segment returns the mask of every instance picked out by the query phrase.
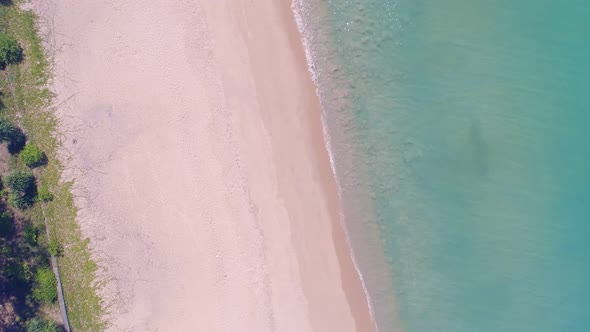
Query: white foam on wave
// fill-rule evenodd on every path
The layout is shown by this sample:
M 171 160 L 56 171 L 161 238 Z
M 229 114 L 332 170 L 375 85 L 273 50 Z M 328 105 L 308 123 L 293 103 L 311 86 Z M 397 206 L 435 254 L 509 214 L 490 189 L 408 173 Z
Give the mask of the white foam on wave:
M 336 183 L 339 201 L 339 205 L 340 223 L 344 230 L 349 248 L 351 252 L 351 256 L 353 264 L 361 282 L 363 290 L 367 300 L 370 317 L 377 331 L 378 331 L 374 315 L 374 311 L 370 295 L 366 286 L 365 281 L 358 265 L 351 243 L 347 228 L 344 221 L 342 190 L 336 170 L 336 165 L 332 148 L 331 139 L 328 129 L 326 117 L 326 112 L 321 102 L 321 92 L 319 86 L 319 80 L 320 74 L 317 69 L 315 62 L 315 56 L 312 43 L 313 37 L 307 28 L 305 17 L 309 15 L 309 10 L 306 6 L 303 0 L 292 0 L 291 6 L 298 29 L 300 33 L 302 42 L 305 52 L 308 68 L 315 86 L 317 95 L 320 100 L 321 116 L 322 127 L 325 144 L 328 154 L 333 175 Z

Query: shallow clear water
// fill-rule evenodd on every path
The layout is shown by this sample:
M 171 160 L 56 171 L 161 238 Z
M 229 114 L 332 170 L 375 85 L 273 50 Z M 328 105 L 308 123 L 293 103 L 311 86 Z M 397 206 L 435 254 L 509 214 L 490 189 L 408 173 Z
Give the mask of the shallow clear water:
M 590 39 L 590 2 L 579 0 L 558 1 L 420 0 L 309 0 L 302 11 L 313 57 L 342 192 L 347 226 L 382 331 L 388 331 L 399 325 L 407 332 L 448 331 L 452 332 L 475 331 L 590 331 Z

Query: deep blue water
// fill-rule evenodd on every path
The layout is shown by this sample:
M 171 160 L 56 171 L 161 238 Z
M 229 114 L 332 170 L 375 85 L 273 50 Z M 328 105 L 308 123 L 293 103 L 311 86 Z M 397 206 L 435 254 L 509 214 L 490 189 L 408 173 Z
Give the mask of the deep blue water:
M 338 176 L 343 188 L 344 212 L 358 260 L 372 298 L 376 317 L 382 331 L 390 331 L 397 325 L 407 332 L 590 331 L 590 2 L 581 0 L 554 1 L 544 0 L 398 0 L 308 0 L 305 14 L 322 100 L 333 144 Z M 367 202 L 363 207 L 352 206 L 354 201 Z

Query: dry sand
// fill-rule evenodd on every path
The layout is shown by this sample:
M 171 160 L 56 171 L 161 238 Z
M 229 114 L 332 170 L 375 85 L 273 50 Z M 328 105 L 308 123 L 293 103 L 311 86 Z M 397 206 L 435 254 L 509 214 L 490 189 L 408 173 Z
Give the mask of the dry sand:
M 105 268 L 101 277 L 111 280 L 101 293 L 108 305 L 112 331 L 373 331 L 367 303 L 339 222 L 337 193 L 322 135 L 319 104 L 307 67 L 289 1 L 265 0 L 43 0 L 36 0 L 37 11 L 51 24 L 56 51 L 54 88 L 57 94 L 58 116 L 67 135 L 63 150 L 69 177 L 75 177 L 79 220 L 85 234 L 90 238 L 96 259 Z

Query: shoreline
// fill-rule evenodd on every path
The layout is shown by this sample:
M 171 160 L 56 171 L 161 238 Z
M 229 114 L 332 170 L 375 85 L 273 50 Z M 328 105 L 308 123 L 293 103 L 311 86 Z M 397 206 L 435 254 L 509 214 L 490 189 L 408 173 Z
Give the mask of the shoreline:
M 180 330 L 190 327 L 195 318 L 205 330 L 309 330 L 370 331 L 376 329 L 365 289 L 340 218 L 339 193 L 324 135 L 319 98 L 309 72 L 300 33 L 291 6 L 262 0 L 255 3 L 230 1 L 165 4 L 156 0 L 119 3 L 56 1 L 46 3 L 58 45 L 54 86 L 57 96 L 58 114 L 66 136 L 64 151 L 76 151 L 66 165 L 70 178 L 77 178 L 75 191 L 81 228 L 90 241 L 94 259 L 102 264 L 101 278 L 111 280 L 100 290 L 114 330 L 164 327 Z M 139 13 L 131 21 L 128 13 Z M 183 310 L 191 307 L 190 316 Z
M 290 8 L 294 19 L 297 31 L 299 35 L 311 81 L 318 100 L 318 109 L 320 116 L 321 129 L 325 151 L 318 151 L 318 155 L 327 154 L 331 173 L 332 180 L 326 180 L 326 188 L 334 187 L 336 192 L 337 206 L 333 217 L 336 222 L 334 226 L 334 241 L 338 243 L 339 249 L 339 257 L 343 266 L 352 265 L 363 292 L 364 300 L 357 293 L 350 296 L 349 303 L 358 303 L 353 310 L 358 313 L 363 311 L 362 304 L 366 305 L 373 331 L 378 331 L 375 319 L 375 315 L 370 296 L 361 271 L 356 261 L 355 253 L 351 243 L 347 228 L 343 221 L 342 200 L 341 186 L 338 179 L 336 169 L 333 153 L 331 149 L 331 139 L 327 126 L 324 111 L 321 105 L 319 88 L 316 76 L 317 74 L 314 70 L 315 65 L 309 42 L 305 34 L 304 19 L 302 15 L 299 11 L 303 10 L 303 3 L 296 4 L 297 1 L 301 2 L 301 0 L 291 0 Z M 365 316 L 359 320 L 365 320 L 365 326 L 357 323 L 357 329 L 367 328 Z M 333 191 L 327 195 L 334 195 Z M 351 279 L 351 283 L 356 282 Z M 347 273 L 351 274 L 349 270 Z

